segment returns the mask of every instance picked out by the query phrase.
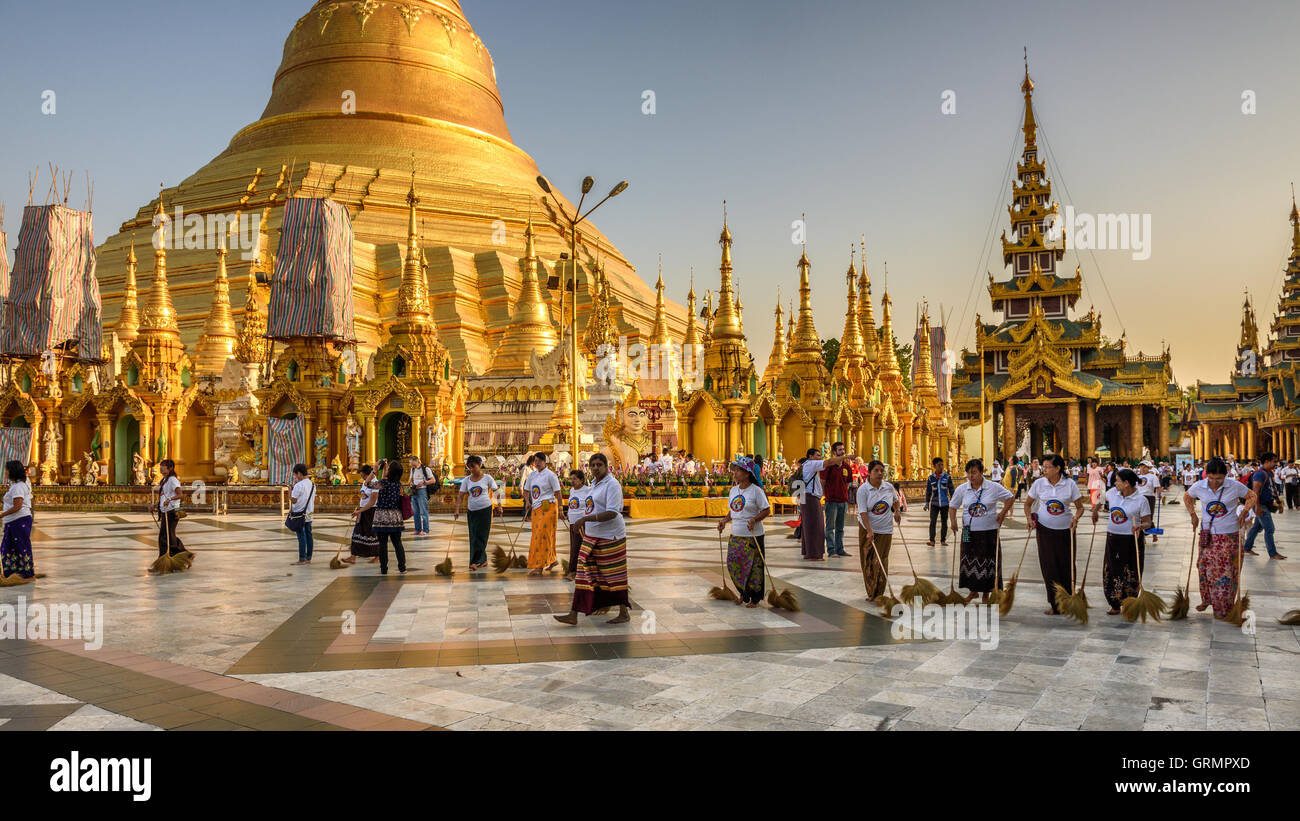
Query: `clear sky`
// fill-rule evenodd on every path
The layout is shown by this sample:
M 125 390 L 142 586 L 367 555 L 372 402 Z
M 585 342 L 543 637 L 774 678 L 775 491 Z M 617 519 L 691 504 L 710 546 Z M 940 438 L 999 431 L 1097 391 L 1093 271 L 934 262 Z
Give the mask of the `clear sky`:
M 1276 302 L 1290 241 L 1290 182 L 1300 175 L 1300 54 L 1294 46 L 1300 6 L 1290 0 L 1232 3 L 1195 0 L 1035 2 L 891 2 L 736 0 L 463 0 L 467 16 L 493 54 L 512 136 L 566 192 L 588 173 L 604 186 L 626 177 L 630 190 L 601 210 L 596 221 L 652 283 L 659 252 L 671 297 L 683 303 L 692 265 L 699 292 L 716 285 L 721 201 L 728 200 L 746 329 L 761 372 L 770 348 L 774 299 L 796 297 L 798 248 L 790 243 L 792 221 L 806 211 L 817 327 L 822 337 L 839 336 L 844 321 L 844 275 L 851 245 L 865 232 L 878 312 L 886 260 L 900 337 L 909 338 L 920 299 L 947 312 L 954 346 L 972 345 L 974 312 L 991 319 L 984 271 L 1004 276 L 997 254 L 980 253 L 1007 226 L 1008 158 L 1021 121 L 1022 47 L 1027 46 L 1055 197 L 1080 212 L 1151 215 L 1151 258 L 1137 262 L 1127 250 L 1068 253 L 1085 275 L 1081 312 L 1094 303 L 1110 337 L 1126 329 L 1131 349 L 1154 353 L 1167 339 L 1179 382 L 1224 381 L 1234 359 L 1243 290 L 1251 292 L 1266 330 Z M 76 174 L 72 202 L 80 202 L 87 170 L 95 182 L 96 235 L 104 239 L 156 193 L 158 182 L 174 184 L 220 152 L 238 129 L 259 117 L 286 37 L 311 0 L 116 0 L 66 0 L 57 4 L 0 2 L 0 200 L 8 206 L 7 229 L 15 236 L 31 170 L 42 168 L 37 198 L 44 198 L 50 161 Z M 57 114 L 42 115 L 42 91 L 57 93 Z M 641 113 L 645 89 L 656 94 L 656 114 Z M 956 114 L 940 111 L 947 90 L 955 92 Z M 1254 92 L 1255 114 L 1241 111 L 1246 90 Z

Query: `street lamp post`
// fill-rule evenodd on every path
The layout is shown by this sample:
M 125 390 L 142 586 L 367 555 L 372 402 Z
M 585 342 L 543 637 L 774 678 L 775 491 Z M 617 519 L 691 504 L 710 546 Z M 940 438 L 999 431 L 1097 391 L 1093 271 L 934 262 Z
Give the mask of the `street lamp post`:
M 578 412 L 578 395 L 577 296 L 577 226 L 608 200 L 622 193 L 628 186 L 628 181 L 621 181 L 597 204 L 583 214 L 582 209 L 585 198 L 595 185 L 594 177 L 586 176 L 582 182 L 580 200 L 571 215 L 563 206 L 545 178 L 539 175 L 536 180 L 540 188 L 553 199 L 555 210 L 567 225 L 569 230 L 570 248 L 569 260 L 571 279 L 569 335 L 570 339 L 569 361 L 570 365 L 571 423 L 571 456 L 576 467 L 580 436 Z M 561 317 L 563 320 L 564 287 L 561 281 Z

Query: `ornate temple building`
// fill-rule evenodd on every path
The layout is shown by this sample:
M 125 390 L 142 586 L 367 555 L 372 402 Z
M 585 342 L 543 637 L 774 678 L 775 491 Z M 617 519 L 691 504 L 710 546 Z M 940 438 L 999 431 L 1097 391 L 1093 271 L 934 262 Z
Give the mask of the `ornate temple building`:
M 1171 433 L 1170 411 L 1182 404 L 1166 350 L 1155 356 L 1128 355 L 1123 337 L 1116 345 L 1103 342 L 1100 318 L 1094 311 L 1075 319 L 1072 312 L 1081 294 L 1082 278 L 1078 269 L 1069 277 L 1059 269 L 1066 250 L 1063 234 L 1050 229 L 1061 213 L 1038 148 L 1032 98 L 1034 85 L 1026 68 L 1021 89 L 1024 97 L 1023 148 L 1008 210 L 1012 234 L 1002 233 L 1003 264 L 1010 267 L 1010 278 L 996 282 L 990 273 L 988 289 L 994 311 L 1002 320 L 989 324 L 976 317 L 976 353 L 963 349 L 960 365 L 953 378 L 953 404 L 965 429 L 993 420 L 993 443 L 988 452 L 1006 461 L 1026 452 L 1021 443 L 1028 434 L 1027 455 L 1055 452 L 1070 458 L 1083 458 L 1099 452 L 1126 459 L 1168 455 Z
M 1294 201 L 1289 217 L 1292 228 L 1292 246 L 1285 270 L 1282 290 L 1270 328 L 1267 347 L 1261 344 L 1255 310 L 1248 297 L 1243 300 L 1241 326 L 1232 376 L 1226 383 L 1197 383 L 1181 427 L 1190 438 L 1194 457 L 1227 456 L 1249 460 L 1268 450 L 1287 460 L 1300 459 L 1300 212 Z

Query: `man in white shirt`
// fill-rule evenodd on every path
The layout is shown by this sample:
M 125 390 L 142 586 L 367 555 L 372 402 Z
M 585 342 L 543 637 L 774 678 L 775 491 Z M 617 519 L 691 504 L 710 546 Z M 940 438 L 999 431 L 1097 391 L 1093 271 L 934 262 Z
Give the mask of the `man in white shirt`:
M 572 524 L 584 534 L 576 569 L 574 599 L 569 613 L 553 617 L 562 623 L 576 625 L 578 612 L 591 615 L 594 611 L 617 605 L 620 614 L 606 623 L 619 624 L 630 622 L 627 576 L 626 530 L 622 514 L 623 500 L 621 485 L 608 471 L 608 462 L 604 455 L 598 452 L 591 455 L 588 465 L 592 478 L 591 488 L 584 501 L 584 514 Z
M 800 527 L 803 559 L 809 561 L 824 561 L 825 541 L 825 523 L 821 499 L 823 492 L 820 475 L 824 469 L 849 462 L 857 456 L 853 454 L 845 454 L 822 460 L 822 452 L 817 448 L 810 448 L 801 465 L 802 498 L 799 502 L 801 518 Z
M 297 532 L 299 555 L 297 562 L 292 563 L 292 567 L 311 564 L 314 545 L 312 533 L 312 515 L 314 511 L 314 485 L 308 477 L 308 470 L 305 464 L 299 463 L 293 467 L 294 484 L 291 491 L 291 517 L 302 517 L 301 527 Z
M 669 447 L 666 446 L 662 448 L 662 453 L 659 459 L 658 466 L 661 473 L 671 473 L 673 469 L 673 458 Z

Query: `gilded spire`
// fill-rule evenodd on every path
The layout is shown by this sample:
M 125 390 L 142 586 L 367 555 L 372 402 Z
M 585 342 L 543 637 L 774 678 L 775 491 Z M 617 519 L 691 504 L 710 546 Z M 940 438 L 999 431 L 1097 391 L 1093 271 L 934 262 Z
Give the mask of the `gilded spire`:
M 205 324 L 195 349 L 196 373 L 203 375 L 220 376 L 228 360 L 233 356 L 238 337 L 234 324 L 229 295 L 229 284 L 227 266 L 227 237 L 223 237 L 217 252 L 218 262 L 215 278 L 213 298 Z
M 850 265 L 846 273 L 847 291 L 847 301 L 845 323 L 840 342 L 840 359 L 847 361 L 860 359 L 865 357 L 865 344 L 862 333 L 859 315 L 858 298 L 855 287 L 858 276 L 851 253 Z
M 1258 350 L 1258 332 L 1255 312 L 1248 295 L 1243 300 L 1241 327 L 1240 349 Z
M 660 256 L 659 273 L 656 285 L 656 304 L 655 321 L 650 342 L 655 349 L 651 355 L 659 378 L 668 380 L 674 385 L 681 374 L 681 370 L 675 343 L 670 336 L 667 322 L 665 290 L 662 274 L 662 256 Z
M 514 372 L 531 373 L 531 355 L 535 350 L 540 356 L 552 350 L 559 344 L 559 338 L 542 295 L 538 277 L 538 259 L 536 253 L 534 232 L 530 216 L 526 226 L 524 256 L 520 259 L 521 286 L 510 324 L 487 372 Z
M 726 205 L 724 200 L 724 222 L 719 241 L 722 248 L 720 267 L 721 285 L 718 297 L 718 306 L 714 314 L 712 328 L 712 338 L 716 340 L 727 339 L 743 339 L 743 332 L 735 306 L 732 278 L 733 271 L 732 262 L 732 236 L 727 223 Z
M 154 278 L 142 316 L 139 330 L 143 334 L 157 334 L 162 333 L 179 335 L 179 329 L 167 279 L 166 262 L 166 224 L 168 220 L 164 211 L 161 190 L 154 221 L 157 225 L 154 241 Z
M 423 256 L 417 226 L 417 209 L 420 201 L 415 192 L 415 173 L 413 169 L 407 198 L 408 208 L 408 251 L 398 295 L 398 321 L 410 324 L 421 324 L 428 323 L 431 315 L 429 303 L 427 279 L 424 271 Z
M 582 340 L 584 346 L 588 353 L 595 355 L 602 345 L 611 346 L 617 343 L 617 333 L 609 312 L 609 286 L 604 267 L 601 265 L 596 268 L 594 289 L 587 323 Z
M 256 265 L 249 272 L 243 318 L 234 352 L 236 359 L 245 364 L 255 364 L 263 362 L 267 357 L 269 349 L 269 342 L 265 337 L 267 326 L 267 319 L 259 298 L 259 288 L 256 276 Z
M 789 303 L 789 309 L 786 315 L 787 319 L 786 342 L 787 352 L 793 343 L 795 328 L 795 313 L 792 299 Z
M 895 348 L 895 338 L 892 325 L 891 306 L 892 302 L 887 287 L 882 297 L 882 324 L 880 334 L 880 341 L 881 351 L 878 360 L 879 373 L 883 377 L 896 378 L 901 389 L 901 370 Z
M 1294 188 L 1294 184 L 1292 184 L 1293 206 L 1289 219 L 1293 227 L 1293 242 L 1291 254 L 1293 258 L 1300 256 L 1300 211 L 1297 207 Z
M 815 360 L 824 364 L 821 342 L 815 327 L 811 304 L 810 271 L 811 264 L 807 257 L 805 248 L 798 262 L 800 274 L 800 304 L 797 321 L 789 351 L 789 357 L 792 362 Z
M 859 309 L 859 323 L 864 341 L 864 354 L 867 362 L 873 362 L 877 359 L 879 352 L 879 338 L 874 318 L 873 300 L 871 293 L 871 281 L 867 270 L 865 240 L 865 235 L 860 246 L 862 251 L 861 258 L 863 263 L 858 281 Z
M 1027 57 L 1027 46 L 1025 52 L 1025 69 L 1024 78 L 1021 88 L 1024 98 L 1025 106 L 1024 123 L 1022 128 L 1024 135 L 1025 150 L 1036 148 L 1036 125 L 1032 105 L 1032 96 L 1034 84 L 1029 75 Z
M 773 344 L 763 378 L 763 382 L 770 387 L 778 381 L 786 363 L 787 356 L 786 337 L 783 327 L 783 314 L 778 290 L 777 302 L 774 313 L 775 321 Z
M 912 383 L 912 392 L 919 397 L 937 399 L 937 386 L 934 378 L 931 346 L 930 325 L 927 310 L 923 310 L 918 327 L 918 343 L 914 358 L 915 368 Z
M 569 435 L 573 409 L 569 386 L 567 358 L 562 358 L 558 364 L 559 378 L 559 385 L 556 396 L 556 400 L 553 411 L 542 439 L 543 443 L 549 444 L 559 441 Z
M 688 295 L 687 323 L 684 341 L 684 345 L 695 346 L 699 346 L 701 342 L 699 331 L 696 322 L 696 296 L 693 284 L 693 269 L 692 271 L 690 288 Z
M 136 338 L 139 328 L 138 297 L 136 277 L 137 259 L 135 252 L 134 236 L 130 245 L 126 262 L 126 270 L 122 305 L 115 329 L 119 340 L 124 343 L 128 343 Z

